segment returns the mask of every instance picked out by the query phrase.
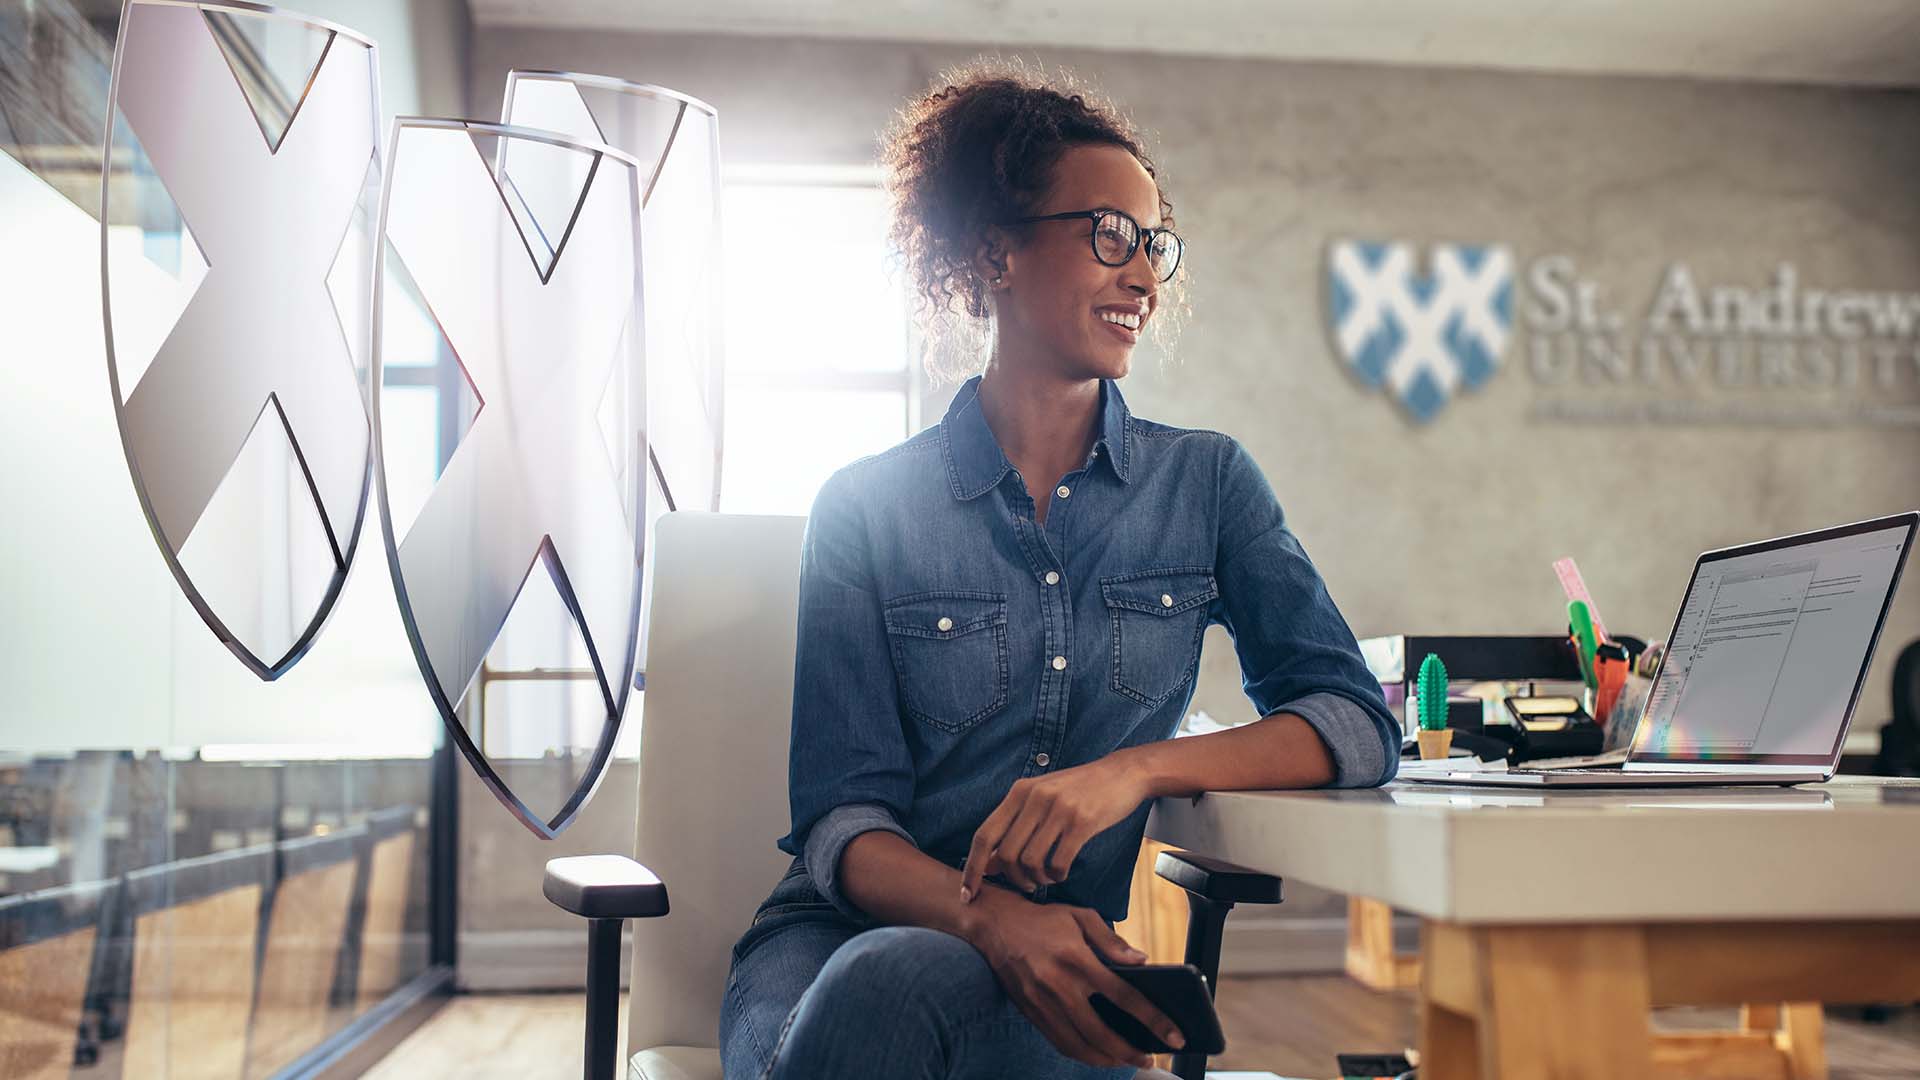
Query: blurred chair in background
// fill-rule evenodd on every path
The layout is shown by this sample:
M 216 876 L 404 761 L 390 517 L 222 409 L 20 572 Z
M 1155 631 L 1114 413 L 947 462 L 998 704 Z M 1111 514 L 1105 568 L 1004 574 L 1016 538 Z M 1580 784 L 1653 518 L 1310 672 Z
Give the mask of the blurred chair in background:
M 371 815 L 366 825 L 369 848 L 364 916 L 359 937 L 358 969 L 353 992 L 356 1016 L 389 994 L 402 982 L 404 933 L 416 841 L 415 807 L 402 805 Z
M 249 1019 L 254 999 L 260 916 L 274 867 L 274 846 L 264 845 L 160 865 L 127 874 L 126 901 L 133 928 L 133 957 L 123 1077 L 192 1077 L 198 1080 L 238 1080 L 245 1075 Z
M 1885 776 L 1920 776 L 1920 639 L 1907 644 L 1898 655 L 1891 681 L 1892 695 L 1892 720 L 1882 728 L 1874 773 Z
M 86 882 L 0 899 L 0 1076 L 12 1080 L 64 1080 L 72 1071 L 100 922 L 117 882 Z
M 316 1045 L 327 1035 L 331 998 L 346 930 L 365 827 L 360 826 L 279 844 L 280 878 L 271 898 L 248 1054 L 247 1077 L 266 1077 Z

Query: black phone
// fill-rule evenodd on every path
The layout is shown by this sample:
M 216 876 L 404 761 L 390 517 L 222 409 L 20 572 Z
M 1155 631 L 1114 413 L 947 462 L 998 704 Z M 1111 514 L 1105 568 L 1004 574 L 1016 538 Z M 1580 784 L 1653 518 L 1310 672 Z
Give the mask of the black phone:
M 1100 1018 L 1138 1050 L 1151 1053 L 1195 1052 L 1211 1056 L 1224 1052 L 1224 1036 L 1204 974 L 1193 964 L 1159 964 L 1125 965 L 1109 963 L 1105 966 L 1125 980 L 1176 1023 L 1187 1045 L 1177 1050 L 1164 1042 L 1158 1035 L 1099 992 L 1090 996 L 1091 1004 Z
M 1395 1080 L 1411 1071 L 1412 1067 L 1407 1058 L 1400 1054 L 1349 1054 L 1341 1053 L 1336 1055 L 1340 1076 L 1349 1080 Z

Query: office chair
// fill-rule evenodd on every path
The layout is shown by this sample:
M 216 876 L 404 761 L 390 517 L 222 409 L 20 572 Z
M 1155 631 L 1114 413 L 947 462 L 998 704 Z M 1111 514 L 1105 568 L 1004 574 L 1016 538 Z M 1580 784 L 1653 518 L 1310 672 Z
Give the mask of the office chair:
M 1220 956 L 1225 920 L 1237 903 L 1277 904 L 1282 901 L 1282 879 L 1218 859 L 1171 849 L 1160 853 L 1155 860 L 1155 874 L 1181 887 L 1187 894 L 1190 914 L 1183 962 L 1197 966 L 1205 977 L 1209 995 L 1216 998 Z M 1197 1052 L 1181 1052 L 1172 1056 L 1172 1074 L 1180 1080 L 1204 1080 L 1207 1056 Z M 1142 1079 L 1165 1074 L 1155 1072 L 1141 1074 Z
M 1920 639 L 1907 644 L 1898 655 L 1891 681 L 1892 721 L 1883 726 L 1874 769 L 1876 776 L 1920 776 Z
M 623 920 L 633 919 L 628 1080 L 722 1080 L 718 1041 L 719 1012 L 734 943 L 790 860 L 772 842 L 788 830 L 787 775 L 800 551 L 806 519 L 679 512 L 664 515 L 657 527 L 639 782 L 637 861 L 607 854 L 560 858 L 548 863 L 543 892 L 554 904 L 589 920 L 585 1077 L 608 1080 L 616 1068 L 619 939 Z M 1231 889 L 1227 875 L 1215 871 L 1200 887 L 1211 894 Z M 1170 1080 L 1167 1072 L 1146 1070 L 1140 1080 Z M 668 884 L 680 902 L 669 907 Z
M 614 1071 L 620 920 L 634 917 L 628 1075 L 635 1080 L 721 1080 L 717 1029 L 732 945 L 790 860 L 772 842 L 788 830 L 787 763 L 803 518 L 670 512 L 657 522 L 640 757 L 636 852 L 645 866 L 612 855 L 557 859 L 548 864 L 544 893 L 552 902 L 589 920 L 586 1076 L 607 1080 Z M 668 915 L 668 882 L 680 902 Z

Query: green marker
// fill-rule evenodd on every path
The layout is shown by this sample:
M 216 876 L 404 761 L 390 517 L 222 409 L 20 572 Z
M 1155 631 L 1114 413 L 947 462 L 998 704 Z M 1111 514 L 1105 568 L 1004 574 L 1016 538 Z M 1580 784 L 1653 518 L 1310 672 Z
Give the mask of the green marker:
M 1584 601 L 1575 600 L 1568 603 L 1568 612 L 1574 637 L 1578 646 L 1578 654 L 1583 680 L 1589 688 L 1597 688 L 1595 661 L 1597 642 L 1590 610 Z

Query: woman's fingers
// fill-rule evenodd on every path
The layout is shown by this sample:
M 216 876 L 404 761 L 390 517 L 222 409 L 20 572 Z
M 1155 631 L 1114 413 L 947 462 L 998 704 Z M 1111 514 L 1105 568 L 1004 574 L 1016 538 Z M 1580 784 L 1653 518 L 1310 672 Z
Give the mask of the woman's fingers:
M 1064 880 L 1071 863 L 1071 857 L 1062 857 L 1059 847 L 1072 823 L 1065 812 L 1054 808 L 1035 831 L 1019 856 L 1024 867 L 1043 884 L 1053 884 Z
M 1146 1053 L 1134 1047 L 1104 1022 L 1092 1008 L 1090 994 L 1093 987 L 1087 983 L 1084 972 L 1069 970 L 1063 973 L 1063 979 L 1073 985 L 1064 987 L 1049 984 L 1046 988 L 1058 1013 L 1063 1014 L 1069 1028 L 1092 1053 L 1094 1057 L 1081 1059 L 1100 1066 L 1132 1065 L 1143 1068 L 1150 1060 Z
M 1054 880 L 1059 881 L 1067 877 L 1073 864 L 1081 850 L 1092 836 L 1082 828 L 1065 830 L 1056 841 L 1048 864 Z
M 1096 959 L 1103 957 L 1111 963 L 1120 964 L 1138 964 L 1147 962 L 1148 956 L 1131 945 L 1107 926 L 1098 913 L 1089 908 L 1073 907 L 1071 911 L 1082 931 L 1082 935 L 1090 949 L 1096 954 Z
M 1146 962 L 1147 956 L 1129 944 L 1115 932 L 1091 909 L 1077 908 L 1074 912 L 1096 960 L 1086 976 L 1096 989 L 1159 1035 L 1168 1044 L 1177 1048 L 1183 1045 L 1183 1039 L 1176 1024 L 1167 1015 L 1124 979 L 1096 961 L 1101 957 L 1118 964 L 1137 964 Z
M 964 864 L 961 891 L 963 902 L 969 902 L 980 894 L 982 879 L 993 870 L 988 864 L 1006 829 L 1018 812 L 1025 799 L 1025 789 L 1016 784 L 1014 789 L 977 828 Z
M 1181 1048 L 1184 1041 L 1177 1024 L 1126 980 L 1105 966 L 1095 965 L 1097 970 L 1088 972 L 1088 979 L 1097 990 L 1158 1035 L 1170 1047 Z
M 1001 871 L 1019 888 L 1030 892 L 1046 882 L 1043 876 L 1036 874 L 1044 852 L 1036 858 L 1033 851 L 1038 834 L 1045 834 L 1047 807 L 1042 800 L 1029 796 L 1023 801 L 1021 810 L 1009 824 L 989 858 L 988 872 Z

